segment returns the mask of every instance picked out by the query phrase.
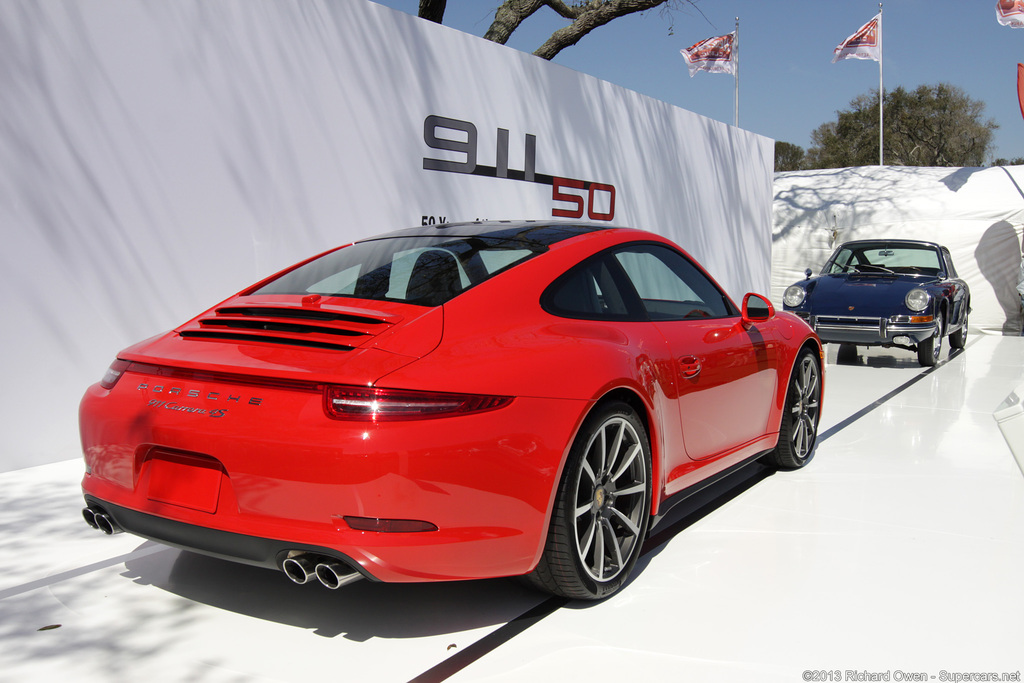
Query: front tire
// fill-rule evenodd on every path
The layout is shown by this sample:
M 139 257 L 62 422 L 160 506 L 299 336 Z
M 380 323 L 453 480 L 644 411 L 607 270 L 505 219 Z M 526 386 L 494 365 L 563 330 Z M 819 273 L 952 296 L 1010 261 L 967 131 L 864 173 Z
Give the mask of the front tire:
M 597 408 L 585 421 L 571 449 L 559 487 L 545 548 L 537 568 L 526 579 L 536 587 L 563 597 L 592 600 L 608 597 L 623 586 L 636 562 L 648 529 L 651 492 L 651 452 L 647 433 L 636 412 L 626 403 L 613 402 Z
M 837 352 L 837 363 L 848 364 L 857 362 L 857 348 L 855 344 L 841 343 Z
M 790 377 L 779 433 L 779 440 L 776 448 L 768 457 L 769 464 L 781 469 L 795 469 L 805 466 L 812 458 L 819 424 L 822 392 L 821 367 L 818 355 L 806 348 L 799 355 Z
M 936 326 L 933 335 L 924 341 L 919 343 L 917 349 L 920 366 L 931 367 L 937 364 L 941 351 L 942 338 L 944 326 L 944 317 L 940 310 L 936 317 Z

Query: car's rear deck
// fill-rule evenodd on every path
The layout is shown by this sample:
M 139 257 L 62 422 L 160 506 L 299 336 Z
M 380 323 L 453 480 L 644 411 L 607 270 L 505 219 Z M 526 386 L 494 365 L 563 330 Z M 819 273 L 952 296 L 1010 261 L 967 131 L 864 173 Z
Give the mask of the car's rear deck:
M 3 551 L 0 562 L 0 680 L 148 681 L 422 681 L 675 680 L 700 681 L 911 680 L 918 673 L 939 681 L 943 673 L 1015 673 L 1024 668 L 1024 479 L 991 414 L 1024 379 L 1024 337 L 973 336 L 966 350 L 924 371 L 912 352 L 863 349 L 855 364 L 837 364 L 835 347 L 829 347 L 824 413 L 815 461 L 802 471 L 774 474 L 754 468 L 679 508 L 656 529 L 630 585 L 607 601 L 589 604 L 548 599 L 508 580 L 392 586 L 361 581 L 331 592 L 317 584 L 295 585 L 278 572 L 224 562 L 121 535 L 104 538 L 81 522 L 80 459 L 0 474 Z

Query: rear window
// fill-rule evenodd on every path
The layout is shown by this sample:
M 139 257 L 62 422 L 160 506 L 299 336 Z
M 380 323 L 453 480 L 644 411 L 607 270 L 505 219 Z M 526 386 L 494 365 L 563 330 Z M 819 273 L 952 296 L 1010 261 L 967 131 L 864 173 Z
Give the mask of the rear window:
M 251 293 L 257 295 L 271 294 L 318 295 L 402 302 L 427 306 L 441 305 L 462 292 L 546 250 L 545 245 L 485 237 L 417 236 L 369 240 L 336 250 L 286 273 Z

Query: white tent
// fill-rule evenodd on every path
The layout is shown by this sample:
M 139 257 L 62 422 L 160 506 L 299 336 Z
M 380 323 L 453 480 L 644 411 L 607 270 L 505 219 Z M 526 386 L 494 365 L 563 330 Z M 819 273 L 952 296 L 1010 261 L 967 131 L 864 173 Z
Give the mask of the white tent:
M 949 247 L 959 275 L 969 283 L 972 297 L 971 329 L 978 332 L 1019 334 L 1022 322 L 1016 287 L 1022 256 L 1022 225 L 1024 221 L 1024 166 L 980 168 L 886 167 L 875 166 L 776 173 L 774 183 L 771 299 L 779 306 L 786 286 L 804 278 L 807 267 L 817 273 L 835 246 L 851 239 L 887 237 L 933 241 Z

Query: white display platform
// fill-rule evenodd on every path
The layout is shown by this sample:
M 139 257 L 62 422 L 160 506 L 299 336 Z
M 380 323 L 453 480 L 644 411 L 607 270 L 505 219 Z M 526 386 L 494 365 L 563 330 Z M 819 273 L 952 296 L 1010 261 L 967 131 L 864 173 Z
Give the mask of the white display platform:
M 697 681 L 912 680 L 911 674 L 949 681 L 955 673 L 1016 673 L 1024 667 L 1024 480 L 991 414 L 1024 379 L 1024 338 L 976 335 L 961 353 L 924 372 L 911 352 L 871 351 L 852 365 L 838 365 L 830 348 L 821 438 L 813 463 L 799 472 L 770 474 L 754 470 L 698 502 L 657 529 L 659 543 L 643 556 L 635 578 L 621 593 L 601 603 L 557 605 L 509 580 L 423 585 L 353 584 L 337 591 L 291 584 L 282 574 L 184 553 L 126 535 L 104 537 L 86 526 L 79 515 L 81 462 L 75 460 L 0 474 L 0 679 L 97 681 L 466 681 L 675 680 Z

